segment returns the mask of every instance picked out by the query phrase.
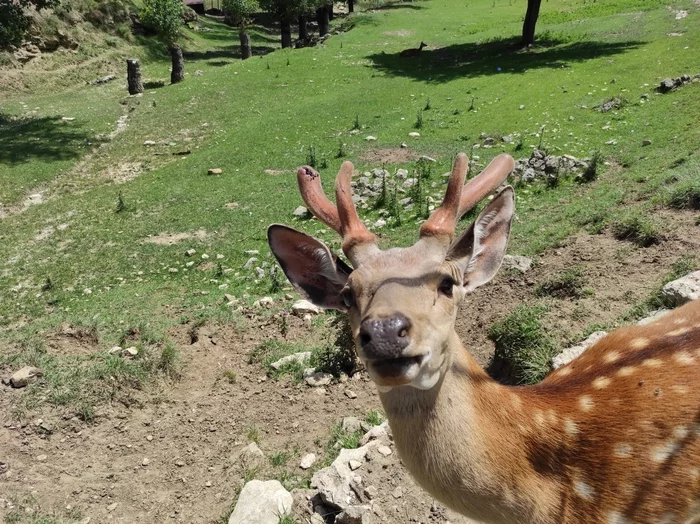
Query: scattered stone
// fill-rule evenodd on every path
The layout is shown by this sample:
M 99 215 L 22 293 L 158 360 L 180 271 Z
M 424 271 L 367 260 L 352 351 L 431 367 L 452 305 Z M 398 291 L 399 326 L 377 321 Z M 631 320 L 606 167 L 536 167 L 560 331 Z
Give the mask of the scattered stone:
M 646 325 L 654 322 L 672 311 L 668 309 L 660 309 L 653 312 L 648 316 L 640 320 L 637 324 L 640 325 Z
M 354 471 L 358 469 L 362 466 L 362 463 L 356 460 L 350 460 L 348 464 L 351 470 Z
M 138 348 L 137 348 L 133 346 L 131 347 L 125 348 L 122 353 L 122 356 L 127 357 L 134 357 L 138 355 Z
M 333 509 L 343 510 L 349 506 L 360 502 L 357 492 L 352 488 L 356 487 L 355 476 L 349 465 L 350 461 L 364 462 L 370 448 L 375 444 L 371 443 L 355 449 L 341 449 L 339 455 L 329 467 L 320 470 L 313 475 L 310 486 L 318 488 L 319 494 L 323 503 Z
M 144 141 L 143 145 L 148 146 L 152 146 L 156 145 L 156 142 L 152 140 L 148 140 Z
M 150 464 L 150 460 L 148 458 L 144 458 L 142 461 L 142 466 L 148 466 Z
M 372 510 L 369 506 L 363 505 L 354 505 L 346 508 L 339 514 L 335 518 L 335 524 L 372 524 Z
M 264 481 L 250 480 L 242 489 L 233 512 L 230 517 L 228 523 L 233 524 L 249 523 L 254 524 L 278 524 L 280 518 L 291 511 L 293 503 L 293 496 L 276 480 Z
M 43 376 L 44 372 L 38 368 L 30 366 L 25 366 L 17 371 L 6 380 L 6 383 L 14 388 L 22 388 L 27 386 L 32 379 Z
M 284 366 L 291 363 L 295 363 L 304 364 L 310 360 L 311 356 L 311 352 L 299 352 L 281 358 L 275 362 L 271 363 L 270 365 L 273 369 L 278 370 Z
M 254 256 L 259 255 L 259 251 L 257 250 L 246 250 L 248 251 L 244 251 L 244 255 L 245 254 L 249 256 Z
M 364 140 L 369 141 L 376 141 L 377 139 L 377 138 L 371 135 L 368 136 L 364 138 L 366 139 Z
M 483 139 L 483 145 L 489 145 L 491 146 L 495 144 L 496 142 L 496 140 L 492 137 L 487 137 Z
M 254 257 L 250 257 L 252 258 L 249 258 L 245 264 L 244 263 L 243 269 L 250 269 L 257 261 L 258 263 L 258 258 Z
M 423 155 L 419 157 L 419 160 L 422 161 L 433 163 L 434 163 L 438 162 L 434 158 L 424 155 Z
M 668 93 L 674 91 L 683 86 L 692 82 L 693 78 L 688 74 L 684 74 L 679 77 L 673 78 L 667 78 L 663 79 L 657 88 L 657 91 L 663 94 Z
M 107 510 L 108 512 L 112 512 L 117 508 L 118 504 L 119 503 L 115 502 L 113 503 L 112 503 L 107 506 Z
M 123 350 L 124 349 L 120 346 L 115 346 L 108 350 L 108 354 L 112 354 L 112 355 L 116 354 L 120 354 Z
M 652 144 L 652 141 L 648 139 L 644 139 L 642 142 L 642 146 L 646 147 Z
M 402 142 L 400 146 L 403 150 L 404 149 L 408 148 L 408 144 L 404 142 L 403 143 Z
M 312 453 L 310 453 L 303 456 L 300 462 L 300 468 L 306 470 L 312 467 L 313 465 L 316 461 L 316 455 Z
M 530 270 L 533 262 L 531 258 L 523 256 L 517 255 L 505 255 L 502 264 L 502 268 L 507 269 L 521 271 L 519 272 L 524 273 Z
M 392 496 L 397 499 L 401 498 L 403 494 L 403 491 L 401 486 L 399 486 L 395 488 L 392 493 Z
M 322 312 L 322 308 L 319 307 L 307 300 L 302 299 L 293 304 L 291 308 L 293 313 L 298 316 L 303 316 L 306 314 L 318 314 Z
M 109 82 L 115 79 L 116 79 L 116 75 L 112 74 L 110 74 L 103 77 L 97 79 L 91 82 L 91 85 L 101 85 Z
M 599 106 L 597 106 L 593 109 L 597 109 L 601 112 L 605 113 L 615 109 L 620 109 L 623 105 L 623 100 L 617 97 L 613 97 Z
M 73 117 L 62 117 L 62 120 L 65 121 L 73 121 L 76 119 Z
M 610 140 L 605 142 L 605 145 L 617 145 L 617 140 L 613 139 Z
M 355 399 L 357 398 L 357 394 L 353 391 L 348 389 L 349 390 L 345 390 L 345 395 L 350 399 Z
M 387 446 L 382 445 L 378 447 L 377 450 L 380 454 L 386 457 L 392 454 L 392 450 Z
M 36 456 L 36 460 L 40 462 L 46 461 L 48 457 L 44 454 L 43 454 Z
M 700 299 L 700 271 L 695 271 L 681 278 L 668 283 L 662 288 L 661 297 L 662 303 L 667 307 L 672 308 L 680 306 L 690 301 Z
M 378 219 L 373 225 L 374 228 L 380 229 L 386 226 L 387 223 L 386 220 L 382 219 Z
M 375 499 L 378 495 L 378 491 L 376 487 L 374 486 L 367 486 L 364 490 L 364 494 L 367 498 L 371 499 Z
M 351 433 L 359 432 L 361 429 L 361 423 L 359 419 L 355 417 L 350 416 L 348 417 L 344 417 L 341 423 L 342 430 L 346 432 Z
M 196 250 L 194 249 L 188 249 L 187 251 L 186 249 L 185 255 L 189 257 L 193 256 L 196 254 Z
M 413 138 L 417 138 L 421 136 L 420 133 L 416 132 L 410 132 L 408 135 L 408 136 Z
M 506 135 L 501 138 L 501 140 L 505 143 L 509 143 L 509 144 L 514 142 L 514 138 L 510 135 Z
M 237 456 L 235 462 L 243 462 L 247 465 L 255 464 L 264 460 L 264 454 L 255 442 L 251 442 L 251 443 L 240 451 Z
M 315 371 L 311 374 L 303 376 L 305 381 L 310 387 L 318 387 L 325 386 L 331 383 L 332 379 L 332 375 L 328 373 L 322 372 L 317 372 Z
M 593 333 L 587 338 L 579 344 L 563 350 L 559 355 L 555 356 L 552 360 L 553 369 L 557 369 L 565 365 L 572 361 L 584 352 L 588 348 L 600 340 L 608 334 L 604 331 L 598 331 Z
M 373 440 L 377 440 L 388 436 L 387 427 L 388 429 L 388 421 L 384 421 L 383 423 L 370 429 L 360 440 L 360 444 L 364 446 Z
M 221 175 L 223 171 L 219 168 L 209 168 L 207 172 L 208 175 Z
M 253 307 L 258 308 L 268 308 L 268 309 L 274 304 L 274 300 L 270 297 L 266 296 L 254 302 Z
M 525 105 L 522 105 L 522 103 L 519 107 L 520 111 L 521 110 L 525 109 Z
M 310 214 L 307 208 L 303 206 L 298 206 L 293 212 L 293 216 L 304 218 L 308 216 Z

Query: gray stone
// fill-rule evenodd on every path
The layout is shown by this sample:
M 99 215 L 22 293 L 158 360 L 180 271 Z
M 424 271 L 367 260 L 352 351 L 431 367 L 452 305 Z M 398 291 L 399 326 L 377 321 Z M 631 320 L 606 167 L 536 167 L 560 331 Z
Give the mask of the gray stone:
M 263 453 L 255 442 L 251 442 L 250 444 L 242 449 L 235 458 L 234 462 L 239 462 L 244 464 L 249 467 L 257 464 L 261 464 L 265 458 Z
M 658 88 L 658 89 L 661 93 L 665 93 L 674 90 L 676 86 L 674 80 L 671 78 L 665 78 L 660 84 Z
M 419 160 L 432 163 L 436 163 L 436 159 L 433 158 L 425 155 L 421 155 L 423 156 L 420 156 Z
M 348 433 L 352 433 L 357 432 L 361 430 L 361 423 L 359 419 L 355 417 L 349 416 L 351 417 L 344 417 L 341 424 L 341 428 Z
M 506 143 L 513 143 L 514 141 L 513 137 L 509 135 L 506 135 L 502 137 L 502 141 Z
M 483 144 L 486 145 L 493 145 L 497 142 L 496 141 L 493 137 L 487 137 L 483 140 Z
M 298 316 L 303 316 L 306 314 L 318 314 L 322 312 L 322 308 L 319 307 L 307 300 L 303 299 L 294 303 L 291 308 L 293 313 Z
M 386 220 L 382 219 L 379 219 L 374 223 L 373 227 L 380 229 L 386 226 Z
M 289 513 L 293 505 L 293 496 L 276 480 L 265 481 L 251 480 L 244 486 L 240 494 L 235 508 L 229 519 L 229 524 L 278 524 L 281 517 Z
M 331 465 L 315 473 L 311 481 L 311 486 L 317 488 L 323 503 L 333 508 L 342 510 L 359 502 L 357 494 L 353 488 L 355 483 L 355 475 L 350 466 L 351 461 L 365 463 L 368 451 L 376 444 L 373 442 L 356 449 L 341 449 L 340 453 Z
M 274 300 L 270 297 L 266 296 L 254 302 L 253 306 L 256 308 L 269 308 L 274 304 Z
M 257 261 L 258 263 L 258 258 L 254 257 L 250 257 L 252 258 L 249 258 L 245 264 L 244 263 L 243 269 L 250 269 Z
M 652 144 L 652 141 L 648 139 L 644 139 L 642 142 L 642 146 L 646 147 Z
M 311 357 L 311 352 L 299 352 L 281 358 L 275 362 L 271 363 L 270 365 L 273 369 L 278 370 L 284 366 L 292 363 L 296 363 L 303 364 L 309 361 Z
M 361 445 L 365 445 L 371 441 L 381 439 L 388 436 L 388 421 L 384 421 L 383 423 L 370 429 L 361 439 L 360 442 Z
M 503 260 L 502 267 L 503 269 L 507 269 L 516 270 L 524 273 L 530 270 L 533 262 L 531 258 L 523 256 L 517 255 L 505 255 Z
M 668 283 L 663 288 L 661 294 L 662 303 L 667 307 L 672 308 L 680 306 L 690 301 L 700 299 L 700 271 L 696 271 L 681 278 Z
M 14 388 L 22 388 L 27 386 L 32 379 L 43 376 L 44 372 L 38 368 L 30 366 L 25 366 L 14 373 L 6 382 L 8 384 Z
M 223 171 L 219 168 L 210 168 L 207 173 L 210 175 L 221 175 Z
M 305 375 L 304 378 L 307 385 L 314 387 L 318 387 L 327 385 L 331 383 L 332 379 L 332 375 L 328 373 L 322 372 L 317 372 L 315 371 L 311 374 Z
M 608 334 L 604 331 L 598 331 L 593 333 L 586 339 L 579 344 L 566 349 L 552 359 L 552 364 L 555 370 L 569 363 L 579 356 L 588 348 L 600 340 Z
M 407 178 L 408 176 L 408 171 L 405 169 L 401 168 L 397 170 L 396 175 L 397 178 L 402 179 L 402 180 Z

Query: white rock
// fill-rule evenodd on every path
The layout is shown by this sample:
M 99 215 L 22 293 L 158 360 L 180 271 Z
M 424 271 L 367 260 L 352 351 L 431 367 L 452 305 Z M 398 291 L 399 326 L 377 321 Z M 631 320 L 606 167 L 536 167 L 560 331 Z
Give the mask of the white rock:
M 303 456 L 300 462 L 300 468 L 306 470 L 312 467 L 313 465 L 316 461 L 316 455 L 312 453 L 310 453 Z
M 370 429 L 362 438 L 360 441 L 360 445 L 365 445 L 371 441 L 383 438 L 388 436 L 388 421 L 385 420 L 383 423 Z
M 341 423 L 342 430 L 349 433 L 353 433 L 361 430 L 361 423 L 359 419 L 355 417 L 350 416 L 348 417 L 344 417 Z
M 355 399 L 357 398 L 357 394 L 353 391 L 348 389 L 349 390 L 345 390 L 345 395 L 350 399 Z
M 667 307 L 672 308 L 680 306 L 690 301 L 700 299 L 700 271 L 696 271 L 681 278 L 668 283 L 663 287 L 661 295 L 661 300 Z
M 299 206 L 293 211 L 293 215 L 297 217 L 306 217 L 309 213 L 308 209 L 303 206 Z
M 556 369 L 567 364 L 579 356 L 588 348 L 600 340 L 608 334 L 604 331 L 598 331 L 593 333 L 586 339 L 579 344 L 566 349 L 552 359 L 552 364 L 555 370 Z
M 254 302 L 253 306 L 257 308 L 269 308 L 274 304 L 274 300 L 270 297 L 266 296 Z
M 408 135 L 408 136 L 413 138 L 417 138 L 421 136 L 420 133 L 416 132 L 410 132 Z
M 233 462 L 241 462 L 248 466 L 263 462 L 264 460 L 264 454 L 255 442 L 251 442 L 248 446 L 244 447 L 234 458 Z
M 27 386 L 32 379 L 36 377 L 41 377 L 45 373 L 40 369 L 35 367 L 29 366 L 25 366 L 14 373 L 6 382 L 11 386 L 15 388 L 21 388 Z
M 355 482 L 353 472 L 350 466 L 351 461 L 365 463 L 368 451 L 377 444 L 372 442 L 357 449 L 341 449 L 340 453 L 331 465 L 315 473 L 311 481 L 312 487 L 317 487 L 323 503 L 334 508 L 343 509 L 358 502 L 357 495 L 350 485 Z
M 270 364 L 271 368 L 278 370 L 282 367 L 288 364 L 297 362 L 298 363 L 303 364 L 309 361 L 311 357 L 311 352 L 299 352 L 281 358 L 277 361 Z
M 348 464 L 350 469 L 353 471 L 357 470 L 358 469 L 362 466 L 362 463 L 356 460 L 350 460 Z
M 373 512 L 371 507 L 366 505 L 354 505 L 346 508 L 339 514 L 335 518 L 335 524 L 371 524 L 373 520 L 372 514 Z
M 364 138 L 366 139 L 364 140 L 369 141 L 376 141 L 377 139 L 377 138 L 371 135 L 368 136 Z
M 130 346 L 132 347 L 125 348 L 122 353 L 123 356 L 130 357 L 134 357 L 138 355 L 138 349 L 134 346 Z
M 387 446 L 382 445 L 377 447 L 377 451 L 382 455 L 386 457 L 392 454 L 392 450 Z
M 293 304 L 291 308 L 293 313 L 298 316 L 302 316 L 306 314 L 318 314 L 322 312 L 322 308 L 319 307 L 307 300 L 302 299 Z
M 640 325 L 645 325 L 650 324 L 661 318 L 670 312 L 672 310 L 664 309 L 660 309 L 653 312 L 648 316 L 640 320 L 637 324 Z
M 291 511 L 293 503 L 293 496 L 276 480 L 265 481 L 251 480 L 244 486 L 240 494 L 235 508 L 229 519 L 229 524 L 278 524 L 281 517 L 287 514 Z
M 374 223 L 373 227 L 379 229 L 380 229 L 386 226 L 386 220 L 382 219 L 379 219 Z
M 533 261 L 528 257 L 517 255 L 505 255 L 502 265 L 502 269 L 512 269 L 517 270 L 523 273 L 527 272 L 531 268 Z

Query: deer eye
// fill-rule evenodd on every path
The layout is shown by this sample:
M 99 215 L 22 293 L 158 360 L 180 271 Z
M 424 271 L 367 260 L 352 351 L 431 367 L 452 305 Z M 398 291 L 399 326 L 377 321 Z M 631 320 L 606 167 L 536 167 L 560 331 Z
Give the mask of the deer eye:
M 438 292 L 448 297 L 453 297 L 453 288 L 456 282 L 450 277 L 445 277 L 441 282 L 438 288 Z
M 355 306 L 356 302 L 355 300 L 355 296 L 353 292 L 350 288 L 346 288 L 341 291 L 340 297 L 343 303 L 347 308 L 351 308 Z

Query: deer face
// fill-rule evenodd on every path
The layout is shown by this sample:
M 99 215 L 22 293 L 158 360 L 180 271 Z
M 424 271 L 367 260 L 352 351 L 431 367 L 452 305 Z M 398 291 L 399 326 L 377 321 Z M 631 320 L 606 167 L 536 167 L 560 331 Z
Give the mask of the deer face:
M 459 238 L 453 241 L 454 224 L 463 211 L 463 203 L 477 202 L 502 182 L 512 168 L 512 158 L 501 157 L 463 188 L 467 157 L 461 155 L 456 162 L 443 204 L 421 228 L 421 239 L 411 247 L 379 251 L 373 237 L 358 219 L 349 192 L 349 175 L 352 171 L 352 165 L 342 167 L 337 192 L 338 211 L 313 188 L 303 187 L 302 180 L 310 175 L 318 185 L 318 175 L 303 167 L 298 174 L 307 205 L 320 218 L 343 235 L 343 249 L 355 266 L 354 270 L 333 255 L 325 244 L 314 238 L 285 226 L 273 225 L 268 230 L 269 244 L 288 278 L 297 290 L 319 306 L 342 310 L 348 313 L 358 355 L 365 365 L 373 381 L 384 391 L 400 385 L 428 389 L 437 384 L 450 362 L 449 348 L 458 306 L 465 295 L 491 279 L 499 268 L 505 253 L 513 211 L 513 190 L 508 187 L 489 203 L 476 220 Z

